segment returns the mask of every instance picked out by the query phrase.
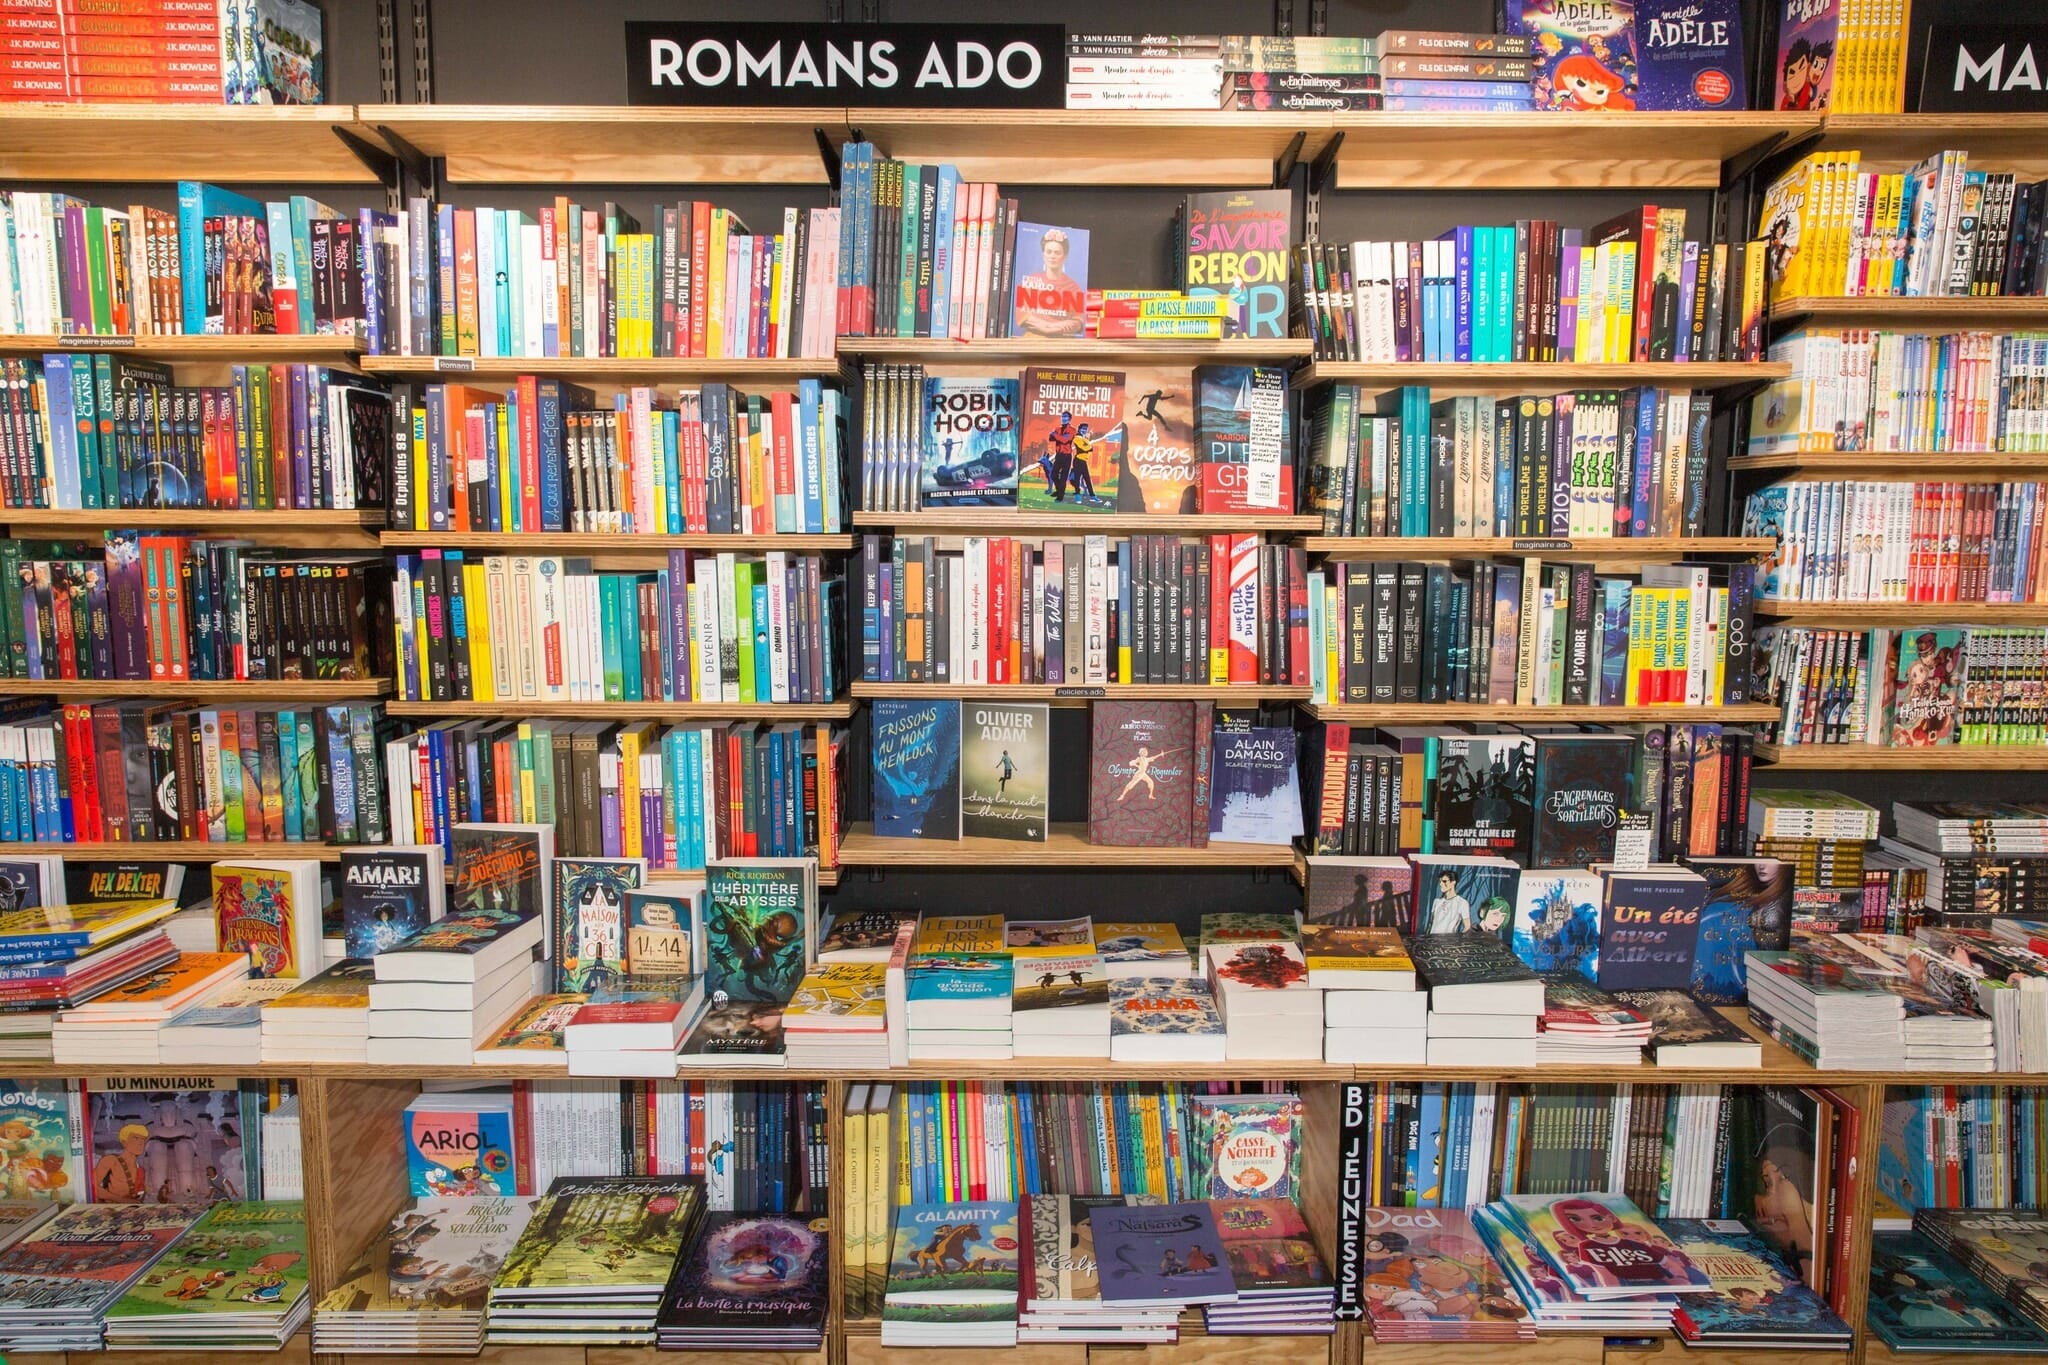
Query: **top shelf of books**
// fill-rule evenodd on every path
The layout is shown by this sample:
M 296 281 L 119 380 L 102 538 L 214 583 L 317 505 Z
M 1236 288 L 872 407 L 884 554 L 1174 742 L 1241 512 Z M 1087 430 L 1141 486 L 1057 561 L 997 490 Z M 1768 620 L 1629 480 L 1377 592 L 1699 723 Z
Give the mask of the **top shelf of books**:
M 25 180 L 164 182 L 181 179 L 204 179 L 230 183 L 375 183 L 378 176 L 338 134 L 355 126 L 357 110 L 352 106 L 214 106 L 190 104 L 74 104 L 0 103 L 0 179 Z

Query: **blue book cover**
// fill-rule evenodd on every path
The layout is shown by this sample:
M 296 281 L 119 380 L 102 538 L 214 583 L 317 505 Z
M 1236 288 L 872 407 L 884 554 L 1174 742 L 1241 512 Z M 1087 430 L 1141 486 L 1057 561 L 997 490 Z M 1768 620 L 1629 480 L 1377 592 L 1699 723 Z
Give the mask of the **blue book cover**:
M 1209 1203 L 1190 1201 L 1153 1206 L 1098 1208 L 1090 1216 L 1101 1299 L 1104 1304 L 1187 1304 L 1236 1301 L 1237 1289 Z
M 1687 871 L 1609 873 L 1601 918 L 1601 938 L 1597 983 L 1603 990 L 1686 988 L 1691 984 L 1698 935 L 1707 889 L 1704 879 Z
M 1749 106 L 1745 69 L 1741 0 L 1635 0 L 1635 25 L 1638 66 L 1637 108 L 1648 110 L 1746 110 Z
M 924 701 L 877 698 L 872 705 L 873 823 L 877 837 L 957 839 L 960 833 L 960 703 L 952 700 Z
M 516 1193 L 512 1101 L 510 1094 L 432 1095 L 421 1096 L 405 1109 L 405 1128 L 410 1193 L 416 1197 L 510 1196 Z
M 1289 844 L 1303 833 L 1294 732 L 1288 728 L 1256 728 L 1215 734 L 1214 774 L 1208 832 L 1212 838 L 1234 842 Z
M 1443 1161 L 1445 1146 L 1445 1097 L 1443 1083 L 1430 1082 L 1422 1085 L 1417 1133 L 1418 1177 L 1415 1192 L 1417 1206 L 1427 1208 L 1439 1207 L 1443 1194 Z
M 935 376 L 925 379 L 926 425 L 922 441 L 921 499 L 925 506 L 1015 506 L 1018 498 L 1020 385 L 1015 378 L 945 377 Z
M 2048 1354 L 2048 1340 L 2013 1308 L 1917 1232 L 1880 1232 L 1873 1234 L 1867 1321 L 1870 1330 L 1894 1350 L 1979 1351 L 1989 1355 Z
M 1853 1331 L 1815 1292 L 1800 1282 L 1777 1252 L 1739 1221 L 1723 1219 L 1663 1219 L 1658 1226 L 1712 1282 L 1712 1292 L 1689 1294 L 1682 1308 L 1691 1328 L 1687 1339 L 1776 1341 L 1787 1338 L 1811 1339 L 1815 1347 L 1830 1342 L 1847 1344 Z
M 440 916 L 444 898 L 441 849 L 437 844 L 343 850 L 341 858 L 344 955 L 351 958 L 370 958 L 421 931 Z
M 1631 619 L 1631 580 L 1603 578 L 1599 580 L 1601 595 L 1600 615 L 1601 643 L 1598 705 L 1617 706 L 1625 704 L 1629 634 Z
M 905 997 L 909 1002 L 929 1001 L 953 1002 L 1007 1000 L 1012 996 L 1014 975 L 1010 953 L 925 953 L 908 974 Z
M 1524 870 L 1519 879 L 1511 945 L 1517 957 L 1538 973 L 1571 972 L 1593 981 L 1598 972 L 1602 883 L 1597 873 L 1573 869 Z
M 1781 951 L 1789 946 L 1793 895 L 1792 867 L 1771 858 L 1694 858 L 1687 865 L 1706 881 L 1707 891 L 1700 922 L 1691 987 L 1698 999 L 1713 1004 L 1740 1004 L 1746 999 L 1746 954 L 1752 951 Z
M 1570 112 L 1618 111 L 1635 109 L 1638 80 L 1634 0 L 1501 0 L 1501 32 L 1525 35 L 1531 39 L 1533 97 L 1538 108 Z

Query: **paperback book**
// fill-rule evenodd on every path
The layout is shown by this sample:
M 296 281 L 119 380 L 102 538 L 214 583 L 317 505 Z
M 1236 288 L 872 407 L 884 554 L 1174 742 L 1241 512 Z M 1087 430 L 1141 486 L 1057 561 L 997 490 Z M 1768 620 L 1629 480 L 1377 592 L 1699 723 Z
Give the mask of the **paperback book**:
M 963 717 L 961 740 L 961 833 L 966 837 L 1044 843 L 1047 838 L 1050 783 L 1049 719 L 1046 705 L 967 703 Z
M 954 700 L 927 701 L 879 698 L 872 700 L 873 825 L 877 837 L 957 839 L 961 831 L 961 703 Z

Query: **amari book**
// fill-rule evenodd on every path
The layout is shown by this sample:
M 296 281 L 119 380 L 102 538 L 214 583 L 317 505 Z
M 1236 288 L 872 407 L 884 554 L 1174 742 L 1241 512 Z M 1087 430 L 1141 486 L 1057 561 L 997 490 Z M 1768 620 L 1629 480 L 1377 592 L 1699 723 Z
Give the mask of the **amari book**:
M 705 993 L 716 1001 L 787 1003 L 804 974 L 814 915 L 807 870 L 793 860 L 754 860 L 715 862 L 707 869 L 710 903 L 706 918 Z
M 992 838 L 1041 843 L 1047 839 L 1050 781 L 1049 716 L 1046 704 L 991 704 L 971 702 L 963 706 L 962 739 L 961 833 L 969 838 Z
M 1537 1248 L 1574 1291 L 1589 1299 L 1600 1300 L 1664 1293 L 1693 1294 L 1712 1292 L 1711 1279 L 1624 1195 L 1589 1193 L 1576 1195 L 1507 1195 L 1503 1202 L 1512 1207 Z
M 931 701 L 877 698 L 872 701 L 873 826 L 877 837 L 958 839 L 961 827 L 961 703 L 956 700 Z
M 1820 1347 L 1846 1345 L 1854 1334 L 1815 1292 L 1802 1283 L 1775 1251 L 1737 1219 L 1663 1219 L 1658 1225 L 1712 1282 L 1712 1294 L 1688 1296 L 1677 1309 L 1676 1323 L 1687 1342 Z
M 1873 1233 L 1866 1320 L 1871 1331 L 1895 1351 L 1973 1351 L 1988 1355 L 2048 1355 L 2048 1337 L 1999 1296 L 1918 1232 L 1889 1231 Z
M 551 862 L 555 941 L 553 949 L 555 988 L 558 992 L 586 992 L 624 972 L 627 955 L 626 896 L 642 887 L 646 876 L 646 860 L 635 858 L 558 858 Z
M 342 850 L 340 865 L 344 953 L 351 958 L 370 958 L 439 919 L 446 909 L 442 851 L 438 844 Z
M 1034 367 L 1024 370 L 1022 382 L 1023 422 L 1020 443 L 1019 507 L 1025 511 L 1112 512 L 1118 511 L 1118 480 L 1123 461 L 1125 375 L 1121 372 Z
M 79 1089 L 75 1081 L 12 1079 L 0 1084 L 0 1150 L 0 1198 L 75 1201 L 85 1199 L 85 1127 Z
M 1772 858 L 1695 858 L 1687 863 L 1708 884 L 1694 958 L 1691 987 L 1696 997 L 1713 1004 L 1740 1004 L 1746 1000 L 1746 953 L 1753 951 L 1783 951 L 1790 943 L 1794 876 L 1790 865 Z
M 168 1330 L 175 1335 L 177 1319 L 263 1316 L 283 1320 L 291 1316 L 308 1293 L 307 1234 L 304 1203 L 295 1201 L 216 1202 L 108 1312 L 108 1339 L 111 1346 L 143 1328 L 136 1319 L 172 1320 Z M 148 1328 L 154 1337 L 167 1329 L 161 1320 Z M 207 1338 L 195 1335 L 189 1344 L 197 1346 Z
M 1153 1206 L 1100 1208 L 1091 1213 L 1101 1297 L 1104 1304 L 1181 1305 L 1235 1301 L 1237 1290 L 1210 1205 L 1199 1200 Z
M 1022 1247 L 1016 1203 L 992 1201 L 976 1203 L 912 1204 L 897 1209 L 882 1318 L 885 1344 L 943 1343 L 957 1340 L 985 1344 L 1014 1343 Z
M 481 1314 L 492 1278 L 524 1230 L 538 1200 L 524 1197 L 476 1197 L 445 1200 L 422 1200 L 399 1214 L 317 1306 L 319 1314 L 416 1313 L 436 1309 L 459 1309 Z
M 924 507 L 1015 506 L 1017 501 L 1021 418 L 1019 381 L 1013 378 L 971 378 L 930 376 L 925 381 L 925 429 L 923 436 L 921 499 Z
M 708 1213 L 698 1239 L 678 1262 L 656 1322 L 663 1337 L 693 1344 L 710 1344 L 723 1333 L 821 1331 L 826 1317 L 828 1250 L 825 1219 L 742 1211 Z
M 1531 868 L 1520 873 L 1511 945 L 1516 955 L 1537 972 L 1575 972 L 1592 981 L 1598 971 L 1602 885 L 1599 875 L 1583 871 L 1539 871 Z

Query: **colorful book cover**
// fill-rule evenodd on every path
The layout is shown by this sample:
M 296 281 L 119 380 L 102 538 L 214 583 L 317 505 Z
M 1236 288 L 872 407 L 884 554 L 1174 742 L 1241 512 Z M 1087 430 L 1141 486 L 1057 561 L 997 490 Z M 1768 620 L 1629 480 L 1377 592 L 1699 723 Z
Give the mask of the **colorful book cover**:
M 1212 1198 L 1210 1202 L 1234 1280 L 1241 1292 L 1297 1292 L 1330 1287 L 1329 1271 L 1316 1249 L 1313 1238 L 1294 1201 L 1259 1198 Z
M 1526 734 L 1463 737 L 1443 736 L 1439 741 L 1434 813 L 1436 834 L 1434 852 L 1445 854 L 1485 854 L 1525 860 L 1531 845 L 1533 822 L 1535 740 Z
M 1455 934 L 1477 931 L 1494 936 L 1506 945 L 1510 938 L 1521 869 L 1502 857 L 1415 856 L 1415 933 L 1424 935 Z
M 1041 949 L 1073 949 L 1086 950 L 1092 947 L 1094 937 L 1092 921 L 1087 915 L 1057 920 L 1011 920 L 1003 926 L 1004 946 L 1012 950 Z
M 263 1006 L 264 1010 L 350 1010 L 366 1012 L 369 1008 L 370 987 L 376 979 L 374 965 L 371 959 L 344 959 Z
M 499 1098 L 486 1094 L 464 1103 L 464 1097 L 423 1095 L 404 1111 L 410 1193 L 415 1197 L 454 1198 L 480 1195 L 505 1196 L 514 1195 L 515 1150 L 511 1096 Z
M 529 1197 L 480 1197 L 450 1200 L 422 1200 L 400 1213 L 316 1306 L 321 1314 L 416 1313 L 431 1310 L 484 1311 L 491 1281 L 530 1220 L 537 1200 Z
M 487 910 L 455 911 L 396 945 L 393 951 L 418 952 L 472 956 L 484 951 L 511 935 L 519 934 L 532 920 L 533 916 Z
M 1304 922 L 1350 927 L 1407 929 L 1412 923 L 1413 867 L 1405 858 L 1314 856 L 1307 859 Z
M 1102 1303 L 1145 1304 L 1227 1302 L 1236 1300 L 1237 1290 L 1212 1210 L 1207 1202 L 1190 1201 L 1143 1207 L 1110 1207 L 1097 1209 L 1091 1214 Z
M 869 961 L 886 963 L 890 960 L 906 921 L 910 924 L 913 943 L 919 919 L 918 911 L 903 909 L 883 909 L 861 910 L 847 909 L 835 914 L 821 940 L 817 956 L 820 961 Z
M 1011 953 L 998 951 L 989 953 L 938 953 L 922 955 L 911 967 L 906 985 L 908 1002 L 966 1002 L 1008 1000 L 1012 989 L 1013 962 Z
M 1089 233 L 1086 229 L 1017 222 L 1014 259 L 1015 284 L 1012 335 L 1079 338 L 1084 334 L 1089 266 Z
M 1212 838 L 1224 841 L 1289 845 L 1303 833 L 1301 801 L 1297 777 L 1297 747 L 1292 729 L 1255 727 L 1247 730 L 1219 731 L 1214 738 L 1214 774 L 1208 832 Z
M 1689 860 L 1687 865 L 1707 883 L 1690 988 L 1702 1000 L 1716 1004 L 1742 1004 L 1746 999 L 1746 954 L 1752 951 L 1780 951 L 1790 946 L 1794 875 L 1791 866 L 1776 859 L 1698 858 Z
M 1954 628 L 1902 631 L 1891 691 L 1888 743 L 1893 747 L 1923 747 L 1953 743 L 1957 736 L 1962 685 L 1962 643 L 1965 632 Z
M 1035 1304 L 1099 1303 L 1100 1291 L 1091 1216 L 1095 1208 L 1154 1205 L 1162 1202 L 1158 1195 L 1086 1196 L 1035 1194 L 1028 1197 L 1025 1210 L 1030 1224 L 1034 1270 L 1031 1301 Z
M 131 1083 L 111 1078 L 96 1082 L 87 1090 L 89 1197 L 94 1204 L 167 1204 L 204 1205 L 216 1200 L 246 1198 L 243 1128 L 244 1116 L 239 1090 L 231 1078 L 211 1078 L 211 1087 L 166 1090 L 154 1081 Z
M 1197 1191 L 1206 1199 L 1297 1199 L 1300 1191 L 1301 1147 L 1303 1108 L 1299 1095 L 1287 1093 L 1258 1095 L 1192 1095 L 1187 1101 L 1195 1136 L 1194 1162 Z
M 1120 372 L 1033 367 L 1024 370 L 1022 382 L 1023 422 L 1020 443 L 1019 507 L 1025 511 L 1112 512 L 1118 508 L 1118 481 L 1122 460 L 1125 375 Z
M 1693 1294 L 1712 1290 L 1710 1279 L 1624 1195 L 1589 1193 L 1569 1196 L 1518 1194 L 1505 1195 L 1504 1202 L 1513 1206 L 1537 1248 L 1575 1291 L 1592 1300 L 1662 1293 Z
M 1231 303 L 1225 326 L 1225 337 L 1279 338 L 1288 335 L 1290 292 L 1289 254 L 1293 244 L 1292 196 L 1287 190 L 1235 190 L 1187 195 L 1180 218 L 1184 235 L 1178 246 L 1182 291 L 1192 296 L 1221 295 Z
M 1815 1292 L 1801 1282 L 1775 1250 L 1737 1219 L 1663 1219 L 1658 1225 L 1711 1281 L 1713 1293 L 1688 1296 L 1680 1310 L 1693 1332 L 1705 1337 L 1820 1338 L 1847 1341 L 1852 1331 Z
M 803 976 L 807 960 L 806 934 L 814 913 L 807 902 L 805 877 L 802 868 L 729 865 L 715 862 L 706 870 L 710 901 L 706 919 L 706 994 L 714 1000 L 782 1004 L 790 998 Z
M 1106 1012 L 1109 999 L 1109 984 L 1101 959 L 1094 952 L 1048 948 L 1022 950 L 1012 955 L 1012 1014 L 1048 1010 L 1094 1007 Z
M 822 1330 L 826 1314 L 829 1262 L 826 1219 L 750 1212 L 713 1212 L 706 1216 L 702 1230 L 679 1266 L 659 1310 L 658 1325 L 664 1329 L 721 1330 Z
M 1215 945 L 1249 942 L 1298 942 L 1298 932 L 1292 914 L 1276 913 L 1219 911 L 1204 914 L 1200 917 L 1196 948 L 1199 952 Z
M 704 893 L 701 887 L 689 892 L 639 889 L 626 891 L 626 971 L 637 977 L 650 978 L 686 976 L 702 974 L 702 941 L 701 908 Z
M 958 839 L 961 827 L 961 703 L 956 700 L 929 701 L 877 698 L 872 701 L 872 810 L 874 831 L 878 837 Z
M 1604 989 L 1687 988 L 1691 982 L 1706 891 L 1705 880 L 1688 872 L 1609 872 L 1601 914 L 1597 983 Z
M 173 1319 L 200 1314 L 232 1318 L 261 1314 L 288 1317 L 309 1292 L 307 1234 L 303 1201 L 216 1202 L 106 1314 L 110 1320 L 140 1317 Z
M 1044 843 L 1048 836 L 1048 809 L 1050 786 L 1049 715 L 1047 705 L 967 703 L 962 725 L 961 760 L 962 783 L 961 831 L 964 836 Z
M 0 1082 L 0 1198 L 75 1201 L 85 1198 L 85 1129 L 77 1084 L 66 1080 L 16 1079 Z
M 1632 735 L 1538 735 L 1534 741 L 1534 792 L 1529 866 L 1536 868 L 1581 868 L 1613 858 L 1616 825 L 1628 805 L 1637 741 Z
M 1190 968 L 1190 956 L 1176 926 L 1168 923 L 1095 923 L 1094 930 L 1096 951 L 1105 964 L 1126 967 L 1156 964 L 1182 974 Z
M 1528 36 L 1531 45 L 1533 97 L 1538 109 L 1577 112 L 1631 110 L 1637 107 L 1638 71 L 1633 0 L 1503 0 L 1501 32 Z
M 963 915 L 928 915 L 921 918 L 912 944 L 911 955 L 913 962 L 926 954 L 958 952 L 983 953 L 1004 951 L 1006 943 L 1005 924 L 1000 914 L 967 914 Z
M 627 958 L 625 897 L 642 886 L 647 872 L 644 858 L 611 858 L 557 857 L 551 862 L 555 941 L 553 952 L 556 992 L 587 992 L 623 971 Z
M 1988 1354 L 2048 1354 L 2048 1338 L 2003 1299 L 1918 1232 L 1882 1231 L 1873 1233 L 1866 1319 L 1869 1329 L 1894 1350 L 1980 1352 Z
M 319 963 L 301 960 L 301 949 L 307 936 L 298 919 L 302 915 L 318 916 L 318 906 L 299 906 L 293 875 L 282 871 L 218 863 L 211 870 L 218 948 L 224 952 L 248 952 L 254 974 L 269 977 L 305 976 L 317 971 Z
M 1204 365 L 1194 368 L 1197 402 L 1194 444 L 1201 486 L 1197 510 L 1208 513 L 1269 512 L 1289 515 L 1295 511 L 1294 482 L 1282 470 L 1291 459 L 1294 446 L 1286 370 L 1269 366 Z
M 64 868 L 63 892 L 66 898 L 75 902 L 154 900 L 164 898 L 180 901 L 190 900 L 201 894 L 196 880 L 188 882 L 183 864 L 157 861 L 124 861 L 109 863 L 67 863 Z
M 884 963 L 844 962 L 815 964 L 807 972 L 785 1010 L 784 1023 L 787 1030 L 840 1031 L 861 1031 L 863 1024 L 871 1028 L 884 1028 L 886 1016 L 886 987 L 887 967 Z
M 1191 845 L 1196 761 L 1194 703 L 1182 701 L 1151 702 L 1104 700 L 1091 707 L 1089 842 L 1100 845 L 1159 847 L 1185 847 Z
M 1635 100 L 1639 109 L 1688 111 L 1749 109 L 1742 11 L 1740 0 L 1634 0 L 1639 86 Z
M 1597 977 L 1600 940 L 1600 909 L 1604 895 L 1600 876 L 1584 871 L 1523 870 L 1518 881 L 1511 946 L 1518 957 L 1538 973 L 1576 972 L 1590 981 Z
M 756 1059 L 778 1065 L 785 1052 L 782 1003 L 738 1002 L 708 1007 L 693 1026 L 677 1053 L 682 1059 Z
M 450 831 L 451 911 L 457 915 L 488 911 L 528 918 L 544 914 L 547 901 L 546 861 L 552 852 L 552 829 L 547 827 L 499 824 L 458 824 Z
M 1835 47 L 1840 17 L 1838 0 L 1782 0 L 1777 23 L 1778 44 L 1772 107 L 1781 111 L 1819 111 L 1829 107 L 1835 64 Z
M 1144 367 L 1126 371 L 1117 511 L 1127 514 L 1176 514 L 1196 512 L 1201 479 L 1195 442 L 1192 368 L 1186 367 Z
M 1504 1325 L 1510 1334 L 1524 1333 L 1527 1314 L 1464 1210 L 1443 1208 L 1368 1207 L 1363 1210 L 1363 1290 L 1367 1315 L 1373 1322 L 1441 1322 Z
M 1390 928 L 1340 926 L 1331 924 L 1305 923 L 1301 929 L 1301 949 L 1310 971 L 1379 972 L 1413 974 L 1414 967 L 1398 931 Z
M 1643 1015 L 1577 973 L 1559 971 L 1544 973 L 1544 1008 L 1540 1025 L 1544 1032 L 1573 1033 L 1607 1033 L 1642 1029 L 1646 1022 Z
M 165 1007 L 165 1003 L 193 991 L 226 969 L 242 966 L 245 970 L 248 958 L 241 952 L 181 953 L 167 964 L 94 997 L 92 1004 L 103 1007 Z
M 613 1291 L 635 1288 L 658 1290 L 665 1284 L 702 1205 L 702 1185 L 694 1179 L 659 1177 L 561 1177 L 541 1200 L 493 1283 L 493 1292 L 562 1290 L 601 1285 Z
M 567 1060 L 563 1030 L 574 1015 L 590 998 L 582 993 L 557 993 L 538 996 L 524 1004 L 494 1037 L 477 1049 L 480 1064 L 510 1061 L 513 1054 L 521 1058 L 538 1057 L 552 1064 L 567 1065 Z
M 1914 1229 L 1927 1236 L 2036 1323 L 2048 1322 L 2048 1287 L 2042 1283 L 2041 1267 L 2048 1266 L 2048 1214 L 2029 1208 L 1994 1209 L 1922 1208 L 1914 1213 Z
M 0 1252 L 0 1312 L 36 1313 L 57 1310 L 96 1319 L 174 1243 L 205 1212 L 202 1204 L 136 1208 L 98 1203 L 70 1205 L 35 1232 Z
M 924 506 L 1016 506 L 1019 472 L 1021 413 L 1019 381 L 1013 378 L 954 377 L 932 376 L 925 378 L 925 429 L 923 433 L 921 497 Z
M 406 848 L 386 847 L 342 850 L 340 866 L 344 954 L 351 958 L 370 958 L 423 929 L 440 917 L 446 900 L 440 846 L 424 845 Z
M 1111 1037 L 1149 1035 L 1224 1036 L 1224 1025 L 1207 984 L 1197 977 L 1113 977 L 1110 984 Z
M 882 1321 L 935 1326 L 1013 1322 L 1017 1313 L 1019 1257 L 1022 1246 L 1017 1203 L 993 1201 L 977 1203 L 909 1204 L 896 1211 Z

